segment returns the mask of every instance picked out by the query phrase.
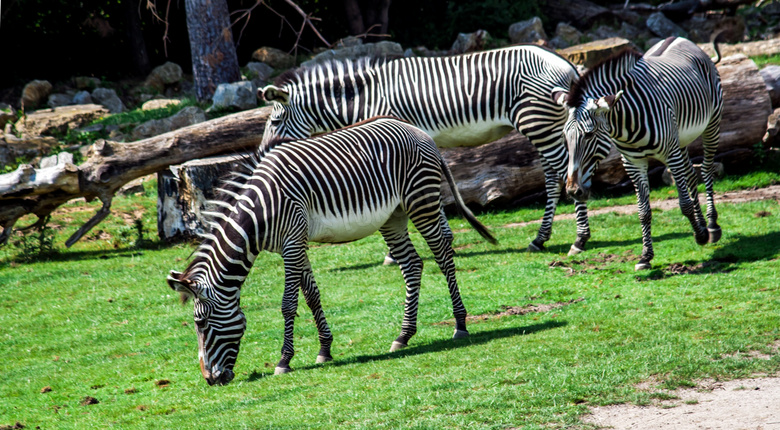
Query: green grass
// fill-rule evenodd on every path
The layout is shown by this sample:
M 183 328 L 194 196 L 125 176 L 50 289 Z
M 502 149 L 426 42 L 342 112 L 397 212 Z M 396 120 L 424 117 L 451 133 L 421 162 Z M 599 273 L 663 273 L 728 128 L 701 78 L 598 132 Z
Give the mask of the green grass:
M 699 247 L 679 209 L 654 212 L 655 257 L 652 270 L 640 273 L 632 271 L 641 247 L 637 215 L 604 214 L 592 217 L 593 237 L 586 252 L 570 259 L 566 254 L 575 234 L 574 221 L 556 221 L 547 253 L 524 253 L 539 226 L 505 228 L 506 223 L 539 219 L 540 207 L 485 212 L 479 215 L 501 241 L 496 247 L 485 243 L 460 218 L 453 218 L 459 283 L 469 314 L 482 316 L 469 323 L 470 338 L 453 342 L 451 308 L 445 281 L 418 233 L 411 237 L 425 261 L 418 332 L 405 351 L 387 353 L 400 328 L 404 288 L 399 269 L 380 265 L 386 249 L 378 234 L 347 245 L 313 245 L 309 253 L 334 337 L 334 362 L 315 366 L 318 344 L 310 313 L 301 300 L 296 327 L 294 373 L 272 376 L 280 352 L 283 328 L 280 306 L 284 273 L 279 255 L 262 253 L 243 291 L 242 304 L 248 323 L 232 384 L 210 388 L 199 373 L 191 304 L 182 306 L 164 279 L 170 269 L 183 270 L 193 247 L 187 244 L 169 246 L 156 242 L 154 184 L 149 184 L 145 196 L 115 199 L 114 214 L 70 250 L 62 242 L 99 208 L 99 203 L 67 205 L 51 218 L 58 253 L 23 263 L 20 248 L 0 247 L 0 350 L 5 363 L 0 372 L 0 425 L 69 429 L 98 428 L 419 428 L 560 428 L 576 426 L 588 406 L 628 402 L 644 404 L 670 395 L 663 390 L 695 384 L 702 377 L 726 379 L 779 372 L 780 358 L 775 347 L 780 339 L 780 207 L 775 200 L 718 206 L 724 236 L 718 244 Z M 771 171 L 724 179 L 717 184 L 718 192 L 768 180 Z M 574 301 L 546 312 L 498 316 L 506 307 Z M 592 208 L 620 203 L 635 204 L 632 194 L 603 197 L 590 203 Z M 653 379 L 662 385 L 648 390 L 637 389 L 636 383 Z M 737 353 L 753 350 L 770 355 L 770 360 Z M 135 226 L 140 218 L 145 241 L 137 241 Z M 654 190 L 655 198 L 668 197 L 673 188 Z M 87 396 L 98 400 L 97 404 L 81 405 Z
M 768 65 L 780 65 L 780 54 L 764 54 L 756 56 L 750 57 L 756 64 L 759 69 L 763 68 Z

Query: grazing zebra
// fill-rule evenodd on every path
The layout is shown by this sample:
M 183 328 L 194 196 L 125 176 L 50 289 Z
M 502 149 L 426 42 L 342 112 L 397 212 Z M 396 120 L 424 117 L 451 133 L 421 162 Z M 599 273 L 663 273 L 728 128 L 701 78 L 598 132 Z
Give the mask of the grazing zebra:
M 274 137 L 304 138 L 319 133 L 336 129 L 378 115 L 391 115 L 408 121 L 429 134 L 439 147 L 476 146 L 493 141 L 516 129 L 525 135 L 538 149 L 545 175 L 547 198 L 544 216 L 537 237 L 530 243 L 529 250 L 539 252 L 550 237 L 553 219 L 567 167 L 568 155 L 562 136 L 562 129 L 567 117 L 567 110 L 557 105 L 550 96 L 555 92 L 566 91 L 579 76 L 574 66 L 553 51 L 534 45 L 519 45 L 514 47 L 449 57 L 423 58 L 402 58 L 384 61 L 333 61 L 287 72 L 279 76 L 275 83 L 260 90 L 258 95 L 274 105 L 265 129 L 263 143 Z M 582 250 L 590 236 L 586 204 L 576 201 L 577 238 L 571 249 L 574 254 Z
M 300 289 L 314 316 L 321 347 L 316 362 L 331 361 L 330 347 L 333 339 L 320 303 L 320 296 L 306 252 L 308 242 L 347 242 L 365 237 L 379 230 L 398 261 L 406 284 L 406 300 L 401 332 L 392 345 L 391 351 L 404 347 L 415 333 L 422 262 L 408 236 L 408 223 L 410 219 L 430 247 L 448 283 L 456 323 L 454 338 L 467 336 L 466 311 L 461 299 L 455 275 L 451 231 L 441 211 L 440 191 L 442 176 L 446 177 L 461 213 L 482 236 L 494 244 L 496 240 L 466 207 L 455 185 L 451 174 L 430 137 L 407 123 L 383 116 L 307 140 L 271 142 L 262 158 L 255 160 L 248 175 L 240 175 L 238 181 L 228 181 L 227 200 L 212 202 L 221 209 L 211 213 L 210 229 L 184 273 L 172 271 L 167 279 L 170 287 L 181 293 L 183 299 L 194 298 L 194 319 L 197 331 L 201 372 L 209 384 L 225 384 L 231 381 L 241 339 L 246 327 L 246 320 L 239 306 L 240 290 L 256 257 L 263 250 L 282 254 L 285 270 L 285 285 L 281 308 L 285 326 L 283 346 L 275 374 L 290 372 L 289 363 L 293 356 L 293 327 Z
M 714 179 L 713 159 L 717 148 L 723 103 L 719 74 L 712 60 L 701 49 L 687 39 L 671 37 L 653 46 L 644 56 L 632 50 L 625 51 L 586 72 L 567 94 L 556 94 L 555 98 L 561 105 L 569 107 L 570 113 L 564 131 L 569 146 L 570 160 L 568 170 L 567 191 L 579 200 L 588 200 L 591 177 L 598 162 L 606 157 L 613 142 L 621 154 L 624 165 L 635 187 L 642 230 L 643 248 L 636 270 L 648 269 L 654 255 L 651 234 L 651 209 L 649 203 L 648 162 L 651 157 L 668 165 L 677 185 L 681 211 L 691 222 L 697 243 L 717 242 L 721 235 L 714 203 L 713 183 Z M 703 140 L 704 157 L 702 171 L 707 197 L 707 224 L 698 201 L 697 178 L 693 170 L 686 146 L 701 135 Z

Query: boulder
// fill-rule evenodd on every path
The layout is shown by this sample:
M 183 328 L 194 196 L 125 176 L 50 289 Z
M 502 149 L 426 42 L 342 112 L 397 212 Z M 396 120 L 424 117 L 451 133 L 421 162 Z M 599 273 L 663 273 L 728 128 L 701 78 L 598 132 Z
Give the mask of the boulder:
M 662 38 L 673 36 L 688 38 L 688 33 L 683 29 L 665 16 L 662 12 L 655 12 L 649 16 L 646 22 L 647 27 L 656 35 Z
M 311 59 L 302 63 L 301 67 L 309 67 L 315 64 L 332 60 L 355 59 L 366 57 L 380 58 L 391 57 L 399 57 L 403 56 L 403 49 L 400 44 L 388 41 L 382 41 L 375 43 L 368 43 L 337 49 L 333 49 L 327 50 L 318 54 Z
M 120 113 L 125 111 L 126 109 L 123 103 L 114 90 L 105 88 L 97 88 L 92 92 L 91 97 L 96 103 L 106 107 L 111 113 Z
M 93 101 L 89 92 L 90 91 L 83 90 L 78 92 L 73 96 L 72 101 L 73 104 L 91 104 L 94 102 Z
M 183 74 L 182 68 L 178 64 L 171 62 L 166 62 L 165 64 L 155 67 L 147 77 L 143 85 L 145 87 L 153 89 L 161 93 L 165 91 L 166 87 L 176 84 L 181 81 Z
M 632 46 L 632 44 L 629 40 L 621 38 L 612 38 L 608 39 L 572 46 L 557 52 L 576 65 L 580 65 L 586 68 L 590 68 L 625 48 Z
M 241 110 L 251 109 L 257 107 L 257 87 L 252 81 L 244 81 L 240 82 L 219 84 L 212 98 L 212 106 L 208 109 L 228 109 L 233 108 Z
M 541 19 L 538 17 L 533 17 L 531 19 L 515 23 L 509 26 L 508 32 L 510 40 L 513 44 L 522 43 L 535 43 L 541 40 L 547 40 L 548 38 L 544 30 Z
M 68 129 L 77 128 L 81 127 L 109 114 L 109 112 L 105 107 L 94 104 L 87 105 L 78 105 L 58 107 L 56 108 L 39 110 L 31 113 L 16 122 L 15 128 L 24 138 L 56 133 L 66 133 Z
M 247 71 L 246 75 L 247 79 L 251 80 L 257 87 L 262 87 L 268 84 L 274 71 L 272 67 L 262 62 L 249 62 L 246 67 Z
M 22 107 L 26 110 L 37 107 L 45 102 L 52 91 L 53 87 L 51 83 L 45 80 L 33 80 L 25 85 L 22 91 L 21 102 Z
M 39 168 L 47 168 L 56 166 L 60 164 L 65 164 L 69 163 L 73 164 L 74 158 L 72 153 L 66 152 L 61 152 L 57 154 L 42 158 L 39 164 Z
M 253 52 L 251 58 L 254 60 L 265 63 L 276 69 L 287 69 L 295 66 L 295 57 L 285 52 L 275 48 L 269 47 L 262 47 Z
M 740 16 L 725 16 L 710 14 L 697 14 L 679 24 L 689 33 L 689 39 L 696 43 L 709 43 L 714 34 L 721 33 L 720 41 L 728 43 L 738 43 L 742 41 L 745 36 L 746 26 L 744 18 Z
M 761 55 L 769 55 L 780 54 L 780 38 L 735 44 L 719 44 L 719 50 L 724 58 L 731 55 L 740 54 L 750 57 Z M 715 54 L 712 43 L 701 43 L 697 45 L 710 56 L 714 56 Z
M 203 110 L 195 106 L 187 106 L 171 117 L 160 119 L 147 121 L 135 127 L 130 134 L 130 140 L 134 141 L 156 136 L 184 127 L 194 124 L 206 121 L 206 115 Z
M 59 93 L 55 93 L 50 95 L 47 102 L 47 107 L 54 108 L 62 106 L 66 106 L 72 104 L 73 95 Z
M 549 42 L 550 46 L 556 49 L 563 49 L 580 43 L 583 35 L 578 29 L 564 22 L 559 22 L 556 27 L 555 35 Z
M 146 102 L 142 104 L 141 109 L 144 110 L 149 110 L 160 109 L 165 108 L 171 106 L 176 106 L 181 104 L 181 100 L 175 99 L 154 99 Z
M 450 53 L 455 54 L 460 54 L 485 50 L 489 42 L 491 37 L 487 31 L 483 30 L 478 30 L 473 33 L 459 33 L 456 40 L 451 47 Z

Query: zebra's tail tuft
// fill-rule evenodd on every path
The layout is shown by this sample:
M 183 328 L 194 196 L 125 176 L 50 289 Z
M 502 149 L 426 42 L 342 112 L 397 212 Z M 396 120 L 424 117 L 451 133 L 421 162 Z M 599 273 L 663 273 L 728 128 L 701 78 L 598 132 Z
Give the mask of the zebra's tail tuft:
M 716 54 L 715 58 L 711 58 L 714 64 L 716 64 L 720 62 L 722 58 L 721 53 L 718 46 L 718 43 L 724 41 L 724 36 L 725 30 L 721 30 L 711 36 L 711 43 L 713 44 L 713 48 Z
M 491 244 L 495 245 L 499 242 L 490 232 L 487 227 L 478 220 L 466 205 L 461 195 L 460 194 L 450 170 L 443 158 L 439 155 L 440 164 L 453 195 L 456 206 L 459 212 L 480 235 Z

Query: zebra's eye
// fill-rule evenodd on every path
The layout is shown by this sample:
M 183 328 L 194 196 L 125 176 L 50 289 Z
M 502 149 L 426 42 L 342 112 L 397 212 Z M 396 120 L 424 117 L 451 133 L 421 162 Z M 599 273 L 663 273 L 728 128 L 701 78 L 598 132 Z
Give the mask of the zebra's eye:
M 207 325 L 207 319 L 196 316 L 195 315 L 194 321 L 196 326 L 200 329 L 204 329 Z
M 269 121 L 271 126 L 278 127 L 280 124 L 281 126 L 282 120 L 279 118 L 275 118 L 277 119 L 270 119 Z
M 593 138 L 595 134 L 595 130 L 590 130 L 592 131 L 585 131 L 584 133 L 584 137 L 587 139 L 591 139 Z

